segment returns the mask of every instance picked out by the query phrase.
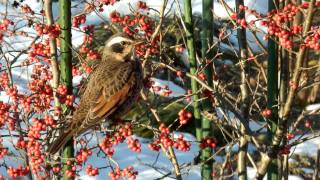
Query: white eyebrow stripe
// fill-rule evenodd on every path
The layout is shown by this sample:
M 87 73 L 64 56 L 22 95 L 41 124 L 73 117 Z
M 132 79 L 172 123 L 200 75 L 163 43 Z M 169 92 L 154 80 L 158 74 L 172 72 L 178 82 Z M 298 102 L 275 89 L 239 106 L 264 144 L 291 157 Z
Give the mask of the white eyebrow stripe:
M 114 44 L 122 42 L 123 41 L 130 42 L 132 41 L 128 39 L 120 36 L 118 37 L 116 37 L 109 41 L 106 45 L 108 47 L 112 46 Z

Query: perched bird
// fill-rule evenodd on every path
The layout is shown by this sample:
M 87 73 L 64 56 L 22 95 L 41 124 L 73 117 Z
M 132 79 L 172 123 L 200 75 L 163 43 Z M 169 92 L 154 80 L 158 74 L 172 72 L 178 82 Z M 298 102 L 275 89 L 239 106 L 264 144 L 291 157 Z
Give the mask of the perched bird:
M 137 98 L 143 85 L 142 79 L 143 79 L 141 64 L 135 56 L 134 49 L 136 44 L 140 43 L 135 41 L 124 34 L 115 34 L 106 41 L 103 51 L 101 61 L 90 75 L 86 88 L 80 98 L 79 106 L 74 113 L 71 121 L 66 126 L 64 130 L 54 142 L 49 145 L 48 153 L 54 154 L 58 151 L 72 138 L 83 133 L 88 130 L 93 128 L 103 122 L 104 119 L 112 119 L 120 117 L 128 111 Z

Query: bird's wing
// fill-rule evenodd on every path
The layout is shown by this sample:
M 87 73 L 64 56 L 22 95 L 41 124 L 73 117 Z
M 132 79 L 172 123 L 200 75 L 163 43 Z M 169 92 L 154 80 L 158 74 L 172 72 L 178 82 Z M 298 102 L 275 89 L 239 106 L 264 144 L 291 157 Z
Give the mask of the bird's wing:
M 77 95 L 82 96 L 86 90 L 88 86 L 88 81 L 89 83 L 91 76 L 92 78 L 92 74 L 91 73 L 88 77 L 87 75 L 87 78 L 83 80 L 83 82 L 79 88 L 77 94 Z M 97 67 L 99 64 L 98 62 L 97 64 L 96 64 L 93 66 L 90 67 L 93 69 L 93 72 Z
M 85 126 L 89 126 L 97 123 L 97 120 L 103 119 L 107 117 L 111 114 L 122 104 L 123 104 L 130 94 L 130 92 L 134 85 L 136 80 L 136 76 L 134 74 L 134 69 L 132 64 L 123 64 L 117 66 L 113 73 L 114 74 L 106 73 L 110 77 L 106 76 L 104 84 L 100 90 L 97 97 L 92 105 L 89 110 L 88 115 L 85 121 Z

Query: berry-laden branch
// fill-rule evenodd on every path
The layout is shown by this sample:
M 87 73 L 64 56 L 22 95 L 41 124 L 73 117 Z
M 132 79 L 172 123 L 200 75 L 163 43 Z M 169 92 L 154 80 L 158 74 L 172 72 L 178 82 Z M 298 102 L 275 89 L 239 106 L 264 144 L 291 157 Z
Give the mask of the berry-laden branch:
M 210 91 L 211 95 L 216 97 L 222 104 L 224 104 L 227 109 L 235 115 L 237 119 L 239 119 L 242 124 L 244 125 L 246 134 L 249 136 L 253 136 L 254 134 L 251 130 L 248 125 L 248 120 L 244 118 L 243 117 L 239 109 L 236 108 L 233 103 L 228 100 L 225 96 L 228 96 L 226 95 L 221 93 L 224 88 L 221 86 L 216 82 L 214 82 L 214 85 L 218 86 L 218 89 L 222 91 L 220 92 L 214 89 L 214 88 L 210 86 L 205 82 L 198 77 L 192 74 L 187 72 L 186 75 L 188 77 L 191 79 L 193 79 L 198 83 L 204 88 Z M 170 70 L 174 72 L 178 72 L 181 71 L 171 66 L 164 63 L 154 62 L 152 63 L 157 64 Z
M 172 143 L 168 144 L 161 144 L 161 147 L 163 151 L 166 155 L 172 164 L 174 168 L 175 173 L 178 180 L 182 180 L 181 173 L 181 171 L 175 154 L 172 147 L 173 143 L 172 141 L 171 139 L 167 139 L 167 142 L 172 142 Z M 151 107 L 149 107 L 150 110 L 153 115 L 157 121 L 160 125 L 159 130 L 166 132 L 163 134 L 168 134 L 165 136 L 168 136 L 170 131 L 168 130 L 170 129 L 166 128 L 164 124 L 161 124 L 163 122 L 157 112 L 157 110 Z M 146 95 L 142 90 L 141 92 L 141 96 L 144 101 L 148 102 L 148 99 Z M 156 148 L 156 145 L 152 146 L 152 143 L 151 146 L 152 149 Z
M 261 161 L 260 165 L 258 168 L 257 174 L 255 178 L 259 180 L 263 178 L 270 164 L 273 157 L 275 157 L 278 152 L 280 144 L 284 136 L 283 133 L 284 133 L 288 118 L 290 114 L 293 103 L 294 98 L 296 94 L 297 85 L 299 84 L 300 77 L 301 71 L 301 67 L 304 60 L 306 49 L 305 45 L 301 45 L 298 53 L 297 58 L 295 65 L 291 82 L 294 85 L 290 87 L 289 93 L 283 111 L 279 113 L 280 117 L 280 118 L 274 137 L 273 137 L 271 146 L 266 154 L 263 155 Z M 309 32 L 311 27 L 315 4 L 315 0 L 311 0 L 308 4 L 307 16 L 306 19 L 303 31 L 303 37 L 307 36 L 308 32 Z

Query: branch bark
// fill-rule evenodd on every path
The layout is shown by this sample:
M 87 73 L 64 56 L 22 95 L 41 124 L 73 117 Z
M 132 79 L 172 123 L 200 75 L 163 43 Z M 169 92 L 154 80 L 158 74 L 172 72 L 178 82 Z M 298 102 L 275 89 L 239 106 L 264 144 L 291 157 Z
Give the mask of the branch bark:
M 239 46 L 240 54 L 241 78 L 241 83 L 240 87 L 241 93 L 241 113 L 244 118 L 247 119 L 249 114 L 249 95 L 247 81 L 248 74 L 247 76 L 248 64 L 244 61 L 247 59 L 248 55 L 247 48 L 246 29 L 244 28 L 240 28 L 237 30 Z M 241 123 L 240 129 L 241 135 L 240 133 L 239 149 L 237 165 L 238 171 L 238 176 L 239 180 L 246 180 L 247 178 L 247 169 L 246 171 L 247 165 L 246 167 L 247 161 L 247 152 L 248 142 L 246 137 L 246 133 L 245 126 Z M 236 0 L 236 10 L 239 18 L 244 19 L 245 19 L 245 13 L 244 11 L 239 9 L 240 5 L 244 6 L 244 1 L 242 0 Z
M 57 51 L 57 46 L 56 39 L 51 37 L 50 36 L 49 47 L 50 45 L 51 61 L 51 69 L 53 77 L 51 86 L 52 86 L 53 90 L 54 88 L 53 95 L 55 106 L 60 106 L 60 104 L 57 95 L 56 90 L 59 84 L 60 73 L 59 69 Z M 47 25 L 51 26 L 52 24 L 53 26 L 54 22 L 52 11 L 52 0 L 45 0 L 44 5 L 46 18 L 47 20 Z

